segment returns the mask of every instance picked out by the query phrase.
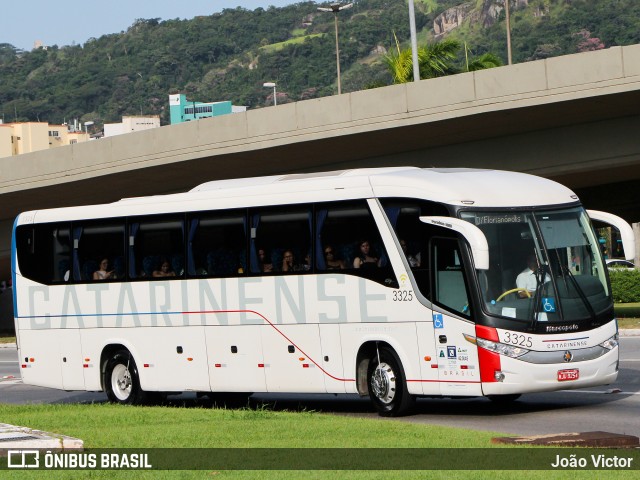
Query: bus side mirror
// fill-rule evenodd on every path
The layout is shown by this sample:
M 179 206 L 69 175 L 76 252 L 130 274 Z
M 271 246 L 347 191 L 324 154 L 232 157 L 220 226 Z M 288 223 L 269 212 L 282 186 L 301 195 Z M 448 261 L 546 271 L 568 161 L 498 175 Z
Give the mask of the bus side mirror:
M 587 210 L 589 217 L 594 220 L 609 224 L 618 229 L 620 233 L 626 260 L 634 261 L 635 256 L 635 236 L 632 227 L 623 219 L 615 215 L 605 212 L 591 210 Z
M 434 226 L 456 231 L 461 234 L 470 245 L 473 258 L 476 269 L 481 270 L 489 270 L 489 252 L 487 240 L 483 232 L 476 226 L 464 220 L 452 217 L 432 216 L 420 216 L 420 221 Z

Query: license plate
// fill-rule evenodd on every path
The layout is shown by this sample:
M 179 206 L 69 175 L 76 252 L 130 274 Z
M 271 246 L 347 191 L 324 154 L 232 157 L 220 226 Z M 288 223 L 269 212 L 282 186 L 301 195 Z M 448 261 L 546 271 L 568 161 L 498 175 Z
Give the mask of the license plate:
M 579 377 L 579 369 L 566 369 L 564 370 L 559 370 L 557 373 L 557 380 L 560 381 L 570 381 L 577 380 Z

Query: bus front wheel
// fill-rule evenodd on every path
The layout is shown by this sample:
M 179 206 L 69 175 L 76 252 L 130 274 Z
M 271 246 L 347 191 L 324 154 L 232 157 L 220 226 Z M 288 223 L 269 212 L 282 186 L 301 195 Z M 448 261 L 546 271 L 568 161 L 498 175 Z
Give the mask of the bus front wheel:
M 391 348 L 382 347 L 375 352 L 369 363 L 368 374 L 368 383 L 369 395 L 371 400 L 381 416 L 387 416 L 391 417 L 400 416 L 407 414 L 415 404 L 415 397 L 409 394 L 403 369 L 399 360 Z
M 143 402 L 144 398 L 144 393 L 140 387 L 139 377 L 136 364 L 131 354 L 126 350 L 119 350 L 108 359 L 104 376 L 104 381 L 105 391 L 109 400 L 113 403 L 128 404 L 138 404 Z

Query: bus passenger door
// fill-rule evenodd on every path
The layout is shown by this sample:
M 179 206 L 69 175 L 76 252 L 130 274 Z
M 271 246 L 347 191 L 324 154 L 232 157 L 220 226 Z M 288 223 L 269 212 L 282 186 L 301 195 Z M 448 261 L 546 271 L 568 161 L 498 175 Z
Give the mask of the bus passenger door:
M 263 357 L 262 343 L 260 330 L 265 327 L 259 325 L 220 325 L 205 327 L 205 332 L 209 365 L 210 384 L 212 392 L 263 392 L 267 391 L 265 380 L 265 361 Z
M 432 277 L 432 298 L 436 307 L 433 313 L 433 321 L 437 355 L 438 371 L 442 395 L 460 396 L 481 395 L 480 373 L 476 346 L 465 340 L 464 333 L 475 338 L 475 327 L 472 321 L 468 283 L 459 242 L 456 238 L 435 238 L 430 240 L 430 257 Z

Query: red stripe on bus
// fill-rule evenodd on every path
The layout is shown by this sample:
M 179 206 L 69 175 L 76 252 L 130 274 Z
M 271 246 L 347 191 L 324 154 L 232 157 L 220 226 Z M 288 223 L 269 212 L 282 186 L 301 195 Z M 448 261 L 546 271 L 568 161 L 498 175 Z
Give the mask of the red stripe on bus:
M 355 379 L 346 379 L 333 376 L 324 369 L 295 343 L 292 341 L 270 321 L 263 315 L 256 311 L 250 310 L 218 310 L 214 311 L 201 311 L 183 312 L 181 313 L 186 315 L 193 314 L 213 314 L 240 313 L 245 313 L 257 315 L 261 318 L 292 345 L 303 355 L 321 370 L 324 374 L 337 381 L 348 382 L 355 382 Z

